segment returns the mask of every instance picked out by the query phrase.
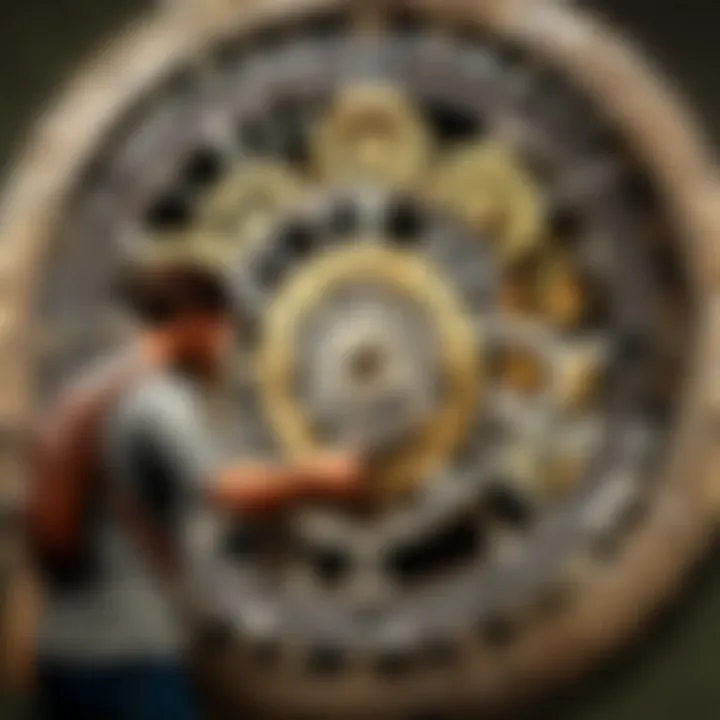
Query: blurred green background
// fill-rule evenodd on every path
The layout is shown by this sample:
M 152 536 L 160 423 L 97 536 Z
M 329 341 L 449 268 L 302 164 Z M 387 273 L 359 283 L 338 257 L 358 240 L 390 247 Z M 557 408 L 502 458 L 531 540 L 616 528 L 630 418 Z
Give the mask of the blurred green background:
M 661 618 L 650 635 L 634 644 L 597 674 L 562 697 L 554 699 L 525 712 L 523 718 L 549 718 L 560 720 L 714 720 L 720 717 L 720 548 L 715 548 L 699 570 L 684 597 Z M 49 105 L 75 67 L 106 39 L 150 4 L 141 0 L 0 0 L 0 176 L 6 179 L 12 168 L 13 160 L 39 112 Z M 720 140 L 720 85 L 717 78 L 720 54 L 717 31 L 720 27 L 720 2 L 714 0 L 598 0 L 582 3 L 604 14 L 639 41 L 673 80 L 688 101 L 694 105 L 716 145 Z

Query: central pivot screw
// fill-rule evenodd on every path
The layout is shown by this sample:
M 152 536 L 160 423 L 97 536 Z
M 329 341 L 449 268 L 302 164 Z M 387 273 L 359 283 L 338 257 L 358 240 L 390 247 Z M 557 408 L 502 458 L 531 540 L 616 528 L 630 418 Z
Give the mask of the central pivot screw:
M 350 359 L 349 368 L 352 379 L 359 385 L 366 387 L 377 383 L 383 377 L 387 364 L 387 359 L 384 351 L 379 345 L 373 344 L 365 344 L 356 350 L 352 355 Z

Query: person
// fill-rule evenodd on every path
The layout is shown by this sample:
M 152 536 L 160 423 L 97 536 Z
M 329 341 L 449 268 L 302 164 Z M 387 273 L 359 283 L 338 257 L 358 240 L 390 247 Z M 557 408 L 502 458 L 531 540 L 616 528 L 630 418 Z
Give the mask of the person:
M 198 714 L 185 661 L 186 628 L 169 589 L 175 581 L 191 586 L 185 561 L 188 524 L 200 507 L 240 517 L 262 516 L 314 497 L 342 501 L 353 498 L 361 480 L 361 461 L 352 454 L 328 452 L 285 467 L 249 461 L 226 465 L 215 448 L 203 411 L 201 386 L 223 371 L 237 337 L 232 299 L 219 273 L 208 267 L 184 261 L 134 271 L 125 296 L 138 325 L 130 348 L 92 369 L 92 376 L 71 385 L 61 395 L 58 412 L 49 415 L 39 457 L 38 484 L 28 517 L 36 535 L 63 560 L 39 563 L 44 601 L 37 638 L 36 698 L 38 718 L 190 719 Z M 72 448 L 53 454 L 58 438 L 73 432 Z

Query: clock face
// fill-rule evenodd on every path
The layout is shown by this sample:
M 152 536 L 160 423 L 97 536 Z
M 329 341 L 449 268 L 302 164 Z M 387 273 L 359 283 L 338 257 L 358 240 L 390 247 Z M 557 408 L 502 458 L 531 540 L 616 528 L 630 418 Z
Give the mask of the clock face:
M 86 84 L 70 98 L 59 120 L 77 117 L 46 189 L 17 202 L 7 227 L 22 227 L 43 253 L 7 253 L 35 279 L 31 307 L 16 320 L 33 327 L 33 383 L 38 400 L 127 336 L 113 305 L 113 279 L 126 254 L 187 254 L 217 263 L 229 277 L 250 327 L 218 399 L 209 397 L 216 431 L 235 454 L 286 461 L 329 445 L 367 447 L 375 459 L 369 505 L 358 513 L 303 506 L 271 526 L 209 524 L 201 573 L 239 640 L 231 674 L 243 693 L 280 714 L 317 713 L 338 717 L 433 708 L 448 713 L 517 700 L 585 665 L 648 616 L 697 554 L 712 523 L 707 477 L 712 465 L 712 401 L 705 358 L 714 333 L 707 249 L 716 226 L 697 198 L 709 197 L 712 173 L 675 105 L 627 48 L 579 14 L 551 3 L 516 13 L 502 2 L 361 4 L 299 1 L 281 17 L 262 2 L 252 20 L 241 10 L 206 9 L 210 38 L 199 58 L 167 16 L 127 39 L 96 73 L 136 56 L 149 29 L 159 38 L 142 63 L 124 63 L 128 82 L 91 99 Z

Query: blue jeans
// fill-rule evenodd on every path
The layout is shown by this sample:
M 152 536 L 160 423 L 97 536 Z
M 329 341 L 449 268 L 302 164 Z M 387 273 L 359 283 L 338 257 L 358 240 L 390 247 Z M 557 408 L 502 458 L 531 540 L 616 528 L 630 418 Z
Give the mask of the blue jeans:
M 198 716 L 193 690 L 185 669 L 179 662 L 138 660 L 134 662 L 86 664 L 61 663 L 54 661 L 41 661 L 38 671 L 37 702 L 35 717 L 39 720 L 138 720 L 195 720 Z

